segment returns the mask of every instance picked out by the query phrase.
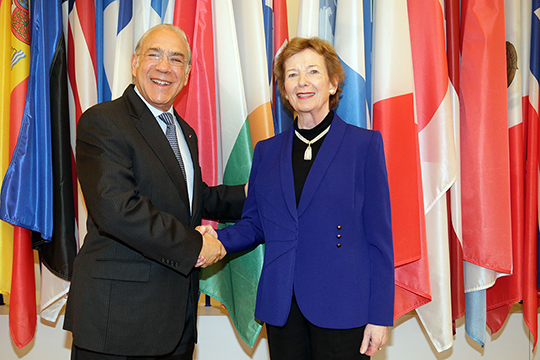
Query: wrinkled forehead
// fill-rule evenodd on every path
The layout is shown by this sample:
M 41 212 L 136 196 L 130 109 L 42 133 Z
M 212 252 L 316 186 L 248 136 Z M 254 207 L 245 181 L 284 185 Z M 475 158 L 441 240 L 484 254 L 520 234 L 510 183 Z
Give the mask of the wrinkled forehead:
M 184 55 L 187 59 L 188 55 L 188 48 L 185 39 L 177 33 L 169 29 L 156 29 L 148 34 L 143 40 L 140 51 L 145 52 L 152 50 L 163 52 L 169 54 Z

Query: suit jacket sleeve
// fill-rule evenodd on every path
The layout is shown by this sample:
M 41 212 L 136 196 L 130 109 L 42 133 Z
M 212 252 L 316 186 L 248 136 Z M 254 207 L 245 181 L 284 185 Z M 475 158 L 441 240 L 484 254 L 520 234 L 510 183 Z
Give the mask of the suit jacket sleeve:
M 134 160 L 141 144 L 133 140 L 136 130 L 119 126 L 128 116 L 122 107 L 106 106 L 108 107 L 94 107 L 83 114 L 77 126 L 77 170 L 80 183 L 84 194 L 89 215 L 93 220 L 100 232 L 128 246 L 148 258 L 160 262 L 176 271 L 186 275 L 192 270 L 202 246 L 202 238 L 200 234 L 166 211 L 156 208 L 150 198 L 148 192 L 141 192 L 137 176 L 151 176 L 153 164 L 148 164 L 148 168 L 134 171 Z M 160 180 L 171 181 L 167 179 L 155 179 L 155 192 L 164 191 L 160 186 Z M 172 204 L 170 210 L 182 204 Z M 161 198 L 168 196 L 161 194 Z
M 392 325 L 394 308 L 394 268 L 393 243 L 391 225 L 391 217 L 390 198 L 382 137 L 378 131 L 372 136 L 365 168 L 365 197 L 363 209 L 363 220 L 365 225 L 366 237 L 369 244 L 369 253 L 371 266 L 370 277 L 369 323 L 377 325 Z

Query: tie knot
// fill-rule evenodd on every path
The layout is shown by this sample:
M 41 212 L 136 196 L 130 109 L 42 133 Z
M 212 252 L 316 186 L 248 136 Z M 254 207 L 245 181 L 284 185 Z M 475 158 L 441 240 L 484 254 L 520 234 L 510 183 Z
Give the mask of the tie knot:
M 173 118 L 172 114 L 168 113 L 169 112 L 164 112 L 158 116 L 160 119 L 161 120 L 168 125 L 172 125 L 173 123 Z

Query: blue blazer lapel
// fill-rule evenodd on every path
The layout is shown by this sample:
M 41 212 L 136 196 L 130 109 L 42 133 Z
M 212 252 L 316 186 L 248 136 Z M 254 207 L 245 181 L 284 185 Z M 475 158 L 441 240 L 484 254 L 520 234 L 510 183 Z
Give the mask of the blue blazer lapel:
M 292 126 L 285 135 L 282 143 L 280 155 L 280 180 L 287 207 L 291 215 L 294 219 L 298 219 L 298 213 L 296 205 L 295 189 L 294 184 L 294 179 L 292 165 L 292 146 L 294 133 L 294 129 Z
M 327 171 L 339 148 L 346 129 L 346 124 L 334 112 L 334 117 L 329 131 L 323 141 L 324 141 L 311 168 L 305 183 L 298 207 L 298 216 L 301 216 L 308 206 L 321 183 Z

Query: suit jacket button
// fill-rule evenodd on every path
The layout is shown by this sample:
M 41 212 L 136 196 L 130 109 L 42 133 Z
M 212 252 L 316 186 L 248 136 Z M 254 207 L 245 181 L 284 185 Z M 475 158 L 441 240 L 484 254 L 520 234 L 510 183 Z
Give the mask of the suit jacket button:
M 339 240 L 341 238 L 341 234 L 338 234 L 337 237 Z
M 339 230 L 343 227 L 340 225 L 338 225 L 337 228 Z
M 341 243 L 338 243 L 337 246 L 339 249 L 341 247 Z

